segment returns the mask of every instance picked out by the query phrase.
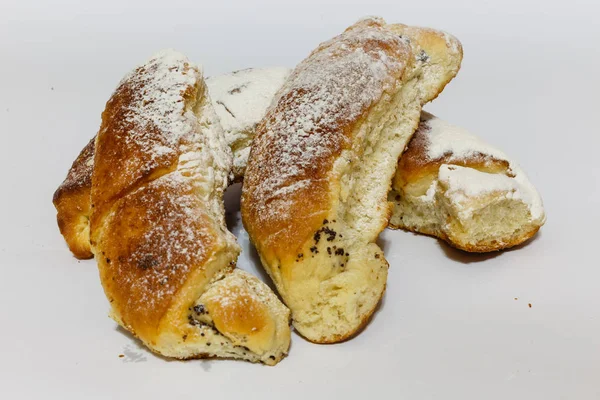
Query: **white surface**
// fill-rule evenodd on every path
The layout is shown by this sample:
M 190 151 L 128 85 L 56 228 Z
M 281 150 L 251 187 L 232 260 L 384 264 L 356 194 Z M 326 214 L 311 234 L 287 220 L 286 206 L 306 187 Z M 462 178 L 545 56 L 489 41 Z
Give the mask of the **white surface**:
M 0 165 L 3 175 L 0 200 L 0 303 L 2 307 L 0 398 L 183 398 L 263 398 L 310 399 L 324 398 L 489 399 L 598 399 L 600 395 L 600 263 L 597 258 L 600 192 L 598 101 L 600 53 L 597 1 L 468 1 L 356 2 L 296 1 L 292 6 L 283 2 L 121 1 L 3 1 L 0 6 Z M 382 15 L 389 21 L 434 26 L 455 34 L 463 42 L 465 58 L 460 75 L 428 110 L 483 137 L 519 161 L 543 196 L 549 221 L 534 241 L 517 250 L 486 256 L 470 256 L 452 250 L 432 238 L 386 230 L 381 239 L 391 266 L 385 301 L 366 330 L 354 340 L 339 345 L 317 346 L 294 336 L 290 356 L 274 368 L 231 361 L 169 362 L 149 354 L 105 316 L 108 308 L 93 261 L 79 262 L 72 258 L 57 230 L 51 196 L 78 152 L 98 128 L 103 105 L 123 74 L 160 48 L 175 47 L 203 66 L 209 75 L 251 66 L 294 65 L 319 43 L 366 14 Z M 255 272 L 257 266 L 244 234 L 239 235 L 245 251 L 238 265 Z

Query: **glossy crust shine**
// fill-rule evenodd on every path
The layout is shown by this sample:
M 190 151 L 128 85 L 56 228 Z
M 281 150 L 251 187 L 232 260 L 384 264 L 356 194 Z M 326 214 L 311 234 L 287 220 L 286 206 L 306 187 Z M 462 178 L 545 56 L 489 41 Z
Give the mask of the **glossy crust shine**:
M 166 356 L 178 358 L 219 357 L 237 358 L 274 365 L 286 354 L 290 342 L 289 312 L 263 282 L 233 267 L 240 249 L 232 234 L 225 228 L 222 198 L 231 166 L 231 155 L 207 95 L 201 73 L 182 54 L 165 50 L 125 77 L 107 104 L 96 141 L 92 186 L 91 244 L 98 263 L 101 280 L 115 320 L 139 338 L 152 350 Z

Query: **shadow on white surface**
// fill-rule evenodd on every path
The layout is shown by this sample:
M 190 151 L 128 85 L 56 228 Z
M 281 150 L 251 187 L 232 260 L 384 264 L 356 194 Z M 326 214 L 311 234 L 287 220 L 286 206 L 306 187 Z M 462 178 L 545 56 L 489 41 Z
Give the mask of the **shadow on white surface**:
M 481 263 L 488 260 L 501 256 L 506 253 L 516 251 L 528 246 L 539 239 L 542 234 L 540 230 L 534 237 L 521 244 L 504 250 L 486 253 L 471 253 L 457 249 L 451 246 L 444 241 L 439 239 L 437 239 L 439 245 L 447 257 L 453 261 L 465 264 Z
M 376 242 L 377 244 L 382 250 L 387 258 L 388 254 L 388 249 L 389 249 L 391 245 L 391 241 L 389 239 L 385 238 L 381 235 L 380 235 Z
M 144 346 L 139 339 L 135 337 L 121 326 L 116 326 L 115 331 L 127 338 L 128 342 L 122 349 L 122 354 L 118 356 L 122 359 L 123 363 L 143 363 L 148 362 L 148 359 L 154 357 L 159 360 L 169 362 L 199 362 L 200 366 L 206 372 L 211 371 L 213 359 L 187 360 L 183 361 L 166 357 L 151 351 Z
M 128 339 L 128 343 L 123 347 L 122 352 L 123 357 L 119 355 L 124 363 L 140 363 L 147 362 L 149 357 L 156 357 L 166 361 L 171 361 L 170 359 L 154 353 L 149 350 L 142 344 L 140 340 L 135 337 L 121 326 L 117 325 L 114 330 Z
M 240 210 L 241 196 L 241 189 L 242 185 L 239 183 L 237 183 L 232 185 L 227 188 L 224 194 L 224 202 L 226 210 L 226 221 L 228 229 L 236 235 L 237 238 L 238 233 L 243 227 L 241 220 Z

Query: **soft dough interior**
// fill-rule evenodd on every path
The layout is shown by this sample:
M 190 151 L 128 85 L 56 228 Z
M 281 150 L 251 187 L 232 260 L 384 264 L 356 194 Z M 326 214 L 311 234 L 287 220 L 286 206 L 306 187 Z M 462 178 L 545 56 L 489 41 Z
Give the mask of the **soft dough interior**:
M 380 300 L 385 288 L 388 267 L 383 252 L 375 242 L 379 234 L 386 227 L 390 212 L 387 196 L 390 186 L 381 184 L 382 180 L 390 183 L 396 167 L 398 157 L 418 124 L 421 106 L 418 90 L 422 76 L 416 76 L 406 82 L 401 90 L 394 96 L 387 95 L 373 109 L 368 118 L 359 125 L 354 135 L 370 139 L 356 142 L 362 147 L 345 152 L 335 165 L 334 173 L 340 175 L 339 201 L 335 206 L 332 219 L 323 221 L 323 225 L 301 257 L 304 265 L 294 271 L 295 276 L 284 280 L 297 317 L 295 323 L 305 335 L 311 338 L 320 338 L 320 342 L 336 341 L 347 332 L 356 332 L 365 324 Z M 353 153 L 358 155 L 350 158 Z

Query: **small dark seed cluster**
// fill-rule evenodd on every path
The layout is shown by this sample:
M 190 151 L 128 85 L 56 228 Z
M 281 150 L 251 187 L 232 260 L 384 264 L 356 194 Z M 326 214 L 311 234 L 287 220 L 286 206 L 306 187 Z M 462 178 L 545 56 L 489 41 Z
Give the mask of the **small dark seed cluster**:
M 315 244 L 318 244 L 321 238 L 321 234 L 327 235 L 326 236 L 326 240 L 329 242 L 334 241 L 337 235 L 337 232 L 327 227 L 323 227 L 316 232 L 315 233 L 313 237 Z
M 199 315 L 203 315 L 208 314 L 208 312 L 205 307 L 204 305 L 200 304 L 197 305 L 193 307 L 194 312 Z
M 198 304 L 193 307 L 189 307 L 188 309 L 189 311 L 193 311 L 197 316 L 209 314 L 205 306 L 201 304 Z M 206 325 L 206 324 L 195 319 L 193 314 L 189 313 L 191 314 L 188 314 L 188 320 L 189 324 L 193 326 Z M 201 335 L 204 336 L 204 334 Z
M 429 55 L 424 51 L 426 50 L 421 50 L 421 51 L 418 56 L 419 61 L 424 62 L 428 62 L 430 59 Z
M 323 239 L 328 242 L 332 242 L 336 240 L 337 237 L 343 238 L 342 234 L 337 232 L 333 229 L 326 225 L 330 223 L 336 223 L 336 220 L 329 221 L 328 219 L 323 219 L 323 225 L 325 225 L 315 232 L 313 236 L 314 244 L 309 249 L 311 253 L 311 258 L 313 258 L 315 254 L 319 254 L 319 248 L 318 246 L 322 238 Z M 327 246 L 326 249 L 328 255 L 344 256 L 348 257 L 350 253 L 346 253 L 345 250 L 334 245 L 335 246 Z M 302 260 L 304 256 L 304 253 L 298 253 L 296 259 L 296 263 Z M 345 263 L 341 263 L 340 266 L 344 268 Z

